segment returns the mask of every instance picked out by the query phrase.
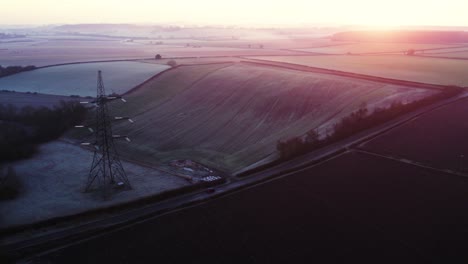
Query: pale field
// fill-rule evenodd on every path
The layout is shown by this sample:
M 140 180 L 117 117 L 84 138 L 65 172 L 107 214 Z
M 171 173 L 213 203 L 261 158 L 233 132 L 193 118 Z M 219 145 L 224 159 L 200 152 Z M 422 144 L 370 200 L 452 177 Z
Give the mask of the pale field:
M 464 52 L 468 51 L 468 45 L 463 45 L 465 46 L 461 46 L 452 48 L 444 48 L 433 50 L 426 50 L 422 53 L 421 52 L 417 53 L 420 55 L 423 54 L 442 53 L 451 53 Z
M 13 65 L 26 65 L 45 66 L 65 63 L 95 61 L 140 59 L 153 58 L 157 53 L 165 57 L 193 57 L 216 56 L 267 55 L 284 55 L 295 54 L 298 52 L 281 50 L 276 47 L 268 47 L 266 43 L 264 49 L 261 49 L 257 46 L 248 47 L 243 40 L 239 43 L 236 41 L 208 41 L 186 40 L 136 40 L 129 42 L 124 39 L 91 39 L 79 37 L 59 37 L 47 39 L 41 38 L 26 39 L 26 41 L 16 42 L 0 42 L 0 65 L 6 66 Z M 163 45 L 158 45 L 150 44 L 151 41 L 162 41 Z M 260 43 L 260 41 L 253 41 L 252 44 L 256 43 Z M 192 45 L 187 48 L 187 44 Z
M 67 96 L 63 96 L 42 94 L 23 93 L 17 92 L 0 92 L 0 105 L 12 105 L 21 108 L 26 106 L 39 107 L 46 107 L 51 108 L 60 103 L 60 101 L 77 101 L 81 99 L 75 98 Z
M 466 49 L 462 51 L 452 52 L 447 51 L 445 52 L 441 52 L 427 53 L 421 54 L 419 55 L 425 56 L 429 56 L 440 57 L 457 59 L 458 58 L 464 59 L 468 59 L 468 49 L 464 48 Z
M 318 53 L 333 54 L 346 54 L 349 52 L 355 54 L 378 53 L 403 53 L 409 49 L 422 50 L 430 49 L 449 48 L 455 48 L 460 47 L 460 45 L 454 44 L 449 45 L 437 44 L 429 44 L 407 43 L 375 43 L 371 42 L 353 43 L 344 43 L 336 41 L 331 45 L 323 47 L 310 48 L 304 49 L 298 49 L 298 51 L 314 52 Z
M 468 66 L 468 61 L 438 58 L 434 58 L 417 56 L 391 55 L 376 55 L 356 56 L 334 55 L 326 55 L 322 56 L 289 56 L 251 57 L 254 59 L 259 59 L 269 61 L 282 62 L 322 68 L 342 71 L 382 77 L 433 84 L 468 86 L 468 74 L 465 73 Z
M 73 64 L 43 68 L 0 78 L 0 90 L 9 90 L 21 92 L 34 92 L 46 94 L 63 95 L 96 96 L 97 78 L 97 74 L 98 70 L 102 70 L 104 83 L 108 94 L 113 92 L 121 94 L 129 90 L 160 72 L 170 68 L 170 66 L 135 62 L 107 62 L 105 63 L 93 63 Z
M 147 58 L 154 57 L 156 51 L 153 47 L 132 44 L 119 40 L 98 40 L 94 41 L 58 39 L 34 39 L 34 42 L 0 44 L 0 64 L 5 66 L 8 65 L 27 65 L 44 66 L 65 63 L 90 61 L 111 60 L 118 60 L 140 58 Z
M 156 164 L 163 164 L 173 159 L 192 159 L 208 166 L 230 173 L 256 162 L 276 152 L 276 142 L 280 139 L 304 135 L 309 129 L 317 129 L 322 136 L 329 132 L 334 123 L 366 103 L 371 110 L 375 107 L 384 107 L 396 101 L 408 102 L 435 93 L 431 91 L 328 75 L 310 73 L 272 67 L 255 66 L 244 63 L 227 63 L 223 64 L 184 66 L 168 71 L 127 95 L 127 104 L 117 103 L 112 105 L 112 112 L 116 115 L 133 116 L 134 124 L 124 122 L 116 124 L 114 128 L 117 133 L 129 135 L 132 139 L 132 144 L 120 146 L 124 149 L 123 155 Z
M 152 169 L 124 161 L 123 165 L 133 189 L 116 193 L 110 200 L 103 200 L 96 192 L 82 193 L 93 157 L 93 153 L 76 145 L 59 141 L 54 141 L 40 146 L 39 153 L 30 159 L 7 164 L 13 166 L 22 184 L 20 196 L 13 200 L 4 200 L 0 202 L 0 229 L 19 225 L 28 224 L 56 217 L 71 215 L 94 209 L 104 208 L 126 202 L 186 186 L 190 184 L 187 180 Z
M 166 59 L 162 59 L 156 60 L 154 59 L 138 60 L 138 62 L 154 64 L 158 64 L 165 65 L 170 61 L 176 61 L 177 65 L 196 65 L 203 64 L 218 63 L 239 62 L 243 60 L 246 60 L 241 57 L 237 57 L 233 56 L 235 57 L 208 57 L 186 58 Z

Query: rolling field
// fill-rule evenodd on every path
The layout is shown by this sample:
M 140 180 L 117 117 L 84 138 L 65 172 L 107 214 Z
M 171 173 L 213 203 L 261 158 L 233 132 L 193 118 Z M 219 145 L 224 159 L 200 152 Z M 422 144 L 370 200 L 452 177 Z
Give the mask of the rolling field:
M 279 139 L 303 135 L 310 129 L 317 129 L 321 135 L 325 134 L 339 118 L 347 115 L 365 103 L 371 108 L 379 106 L 386 106 L 395 101 L 409 101 L 433 94 L 433 90 L 418 89 L 335 76 L 303 72 L 274 67 L 253 65 L 248 63 L 224 63 L 219 64 L 184 66 L 174 68 L 127 95 L 127 104 L 116 103 L 112 108 L 116 116 L 132 116 L 136 123 L 130 125 L 126 122 L 118 123 L 114 129 L 120 134 L 128 134 L 133 140 L 131 144 L 122 144 L 122 153 L 130 158 L 137 158 L 147 162 L 167 162 L 174 159 L 192 159 L 226 172 L 233 172 L 268 156 L 276 153 L 276 143 Z
M 60 101 L 71 101 L 75 100 L 76 102 L 80 98 L 76 98 L 67 96 L 63 96 L 40 94 L 23 93 L 13 92 L 0 92 L 0 105 L 8 105 L 10 104 L 20 108 L 27 106 L 38 107 L 52 107 L 60 103 Z
M 468 61 L 437 58 L 432 58 L 398 55 L 349 56 L 339 55 L 328 55 L 324 56 L 292 56 L 250 57 L 256 59 L 279 62 L 289 63 L 335 70 L 375 76 L 396 79 L 426 83 L 448 85 L 468 86 L 468 74 L 465 73 L 468 66 Z
M 410 49 L 421 50 L 446 48 L 447 49 L 455 49 L 462 45 L 458 45 L 452 44 L 453 45 L 433 44 L 405 43 L 375 43 L 371 42 L 357 43 L 346 43 L 340 44 L 340 41 L 335 41 L 333 45 L 321 47 L 316 47 L 304 49 L 296 49 L 299 51 L 314 52 L 318 53 L 335 54 L 346 54 L 349 52 L 355 54 L 378 53 L 402 53 Z
M 464 99 L 455 103 L 438 109 L 424 115 L 415 120 L 374 139 L 362 146 L 363 149 L 372 151 L 380 154 L 417 161 L 437 168 L 468 172 L 468 142 L 465 137 L 468 133 L 468 99 Z
M 454 52 L 450 51 L 444 52 L 439 52 L 429 53 L 419 54 L 422 56 L 432 56 L 437 57 L 452 58 L 456 59 L 459 58 L 468 59 L 468 49 L 464 49 L 466 50 Z
M 124 42 L 120 40 L 99 40 L 85 38 L 73 39 L 58 39 L 33 38 L 29 42 L 19 43 L 6 43 L 0 44 L 0 55 L 1 59 L 0 64 L 5 66 L 10 65 L 27 65 L 44 66 L 65 63 L 90 61 L 126 59 L 143 58 L 150 58 L 155 56 L 156 52 L 154 47 L 133 44 Z
M 0 43 L 0 65 L 6 66 L 13 65 L 26 65 L 45 66 L 57 64 L 77 62 L 112 60 L 138 59 L 153 58 L 157 53 L 165 57 L 198 57 L 207 56 L 272 55 L 288 55 L 298 53 L 293 51 L 275 50 L 269 48 L 261 49 L 257 47 L 248 48 L 248 44 L 238 44 L 235 42 L 219 42 L 215 41 L 207 42 L 202 42 L 189 39 L 177 40 L 163 40 L 163 45 L 156 45 L 150 44 L 151 40 L 128 42 L 123 39 L 92 39 L 80 37 L 76 37 L 75 39 L 65 38 L 56 39 L 52 38 L 32 38 L 24 42 Z M 251 44 L 260 43 L 252 40 Z M 186 43 L 193 46 L 186 47 Z
M 89 63 L 65 65 L 43 68 L 32 71 L 24 72 L 2 78 L 0 78 L 0 90 L 8 90 L 22 92 L 35 92 L 44 94 L 65 95 L 96 96 L 97 76 L 97 71 L 102 70 L 105 85 L 108 93 L 123 93 L 153 76 L 158 73 L 169 68 L 169 66 L 135 62 L 109 62 L 105 63 Z

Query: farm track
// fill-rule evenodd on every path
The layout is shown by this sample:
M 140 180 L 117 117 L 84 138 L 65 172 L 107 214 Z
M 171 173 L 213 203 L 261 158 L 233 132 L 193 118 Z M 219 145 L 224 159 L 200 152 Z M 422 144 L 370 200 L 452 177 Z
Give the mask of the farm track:
M 424 169 L 430 170 L 441 173 L 454 176 L 468 178 L 468 174 L 464 173 L 462 173 L 448 169 L 441 169 L 434 167 L 429 164 L 424 164 L 418 161 L 410 160 L 409 160 L 405 158 L 401 158 L 377 153 L 366 150 L 355 148 L 353 148 L 352 151 L 380 158 L 391 160 L 393 161 L 411 165 L 414 166 Z

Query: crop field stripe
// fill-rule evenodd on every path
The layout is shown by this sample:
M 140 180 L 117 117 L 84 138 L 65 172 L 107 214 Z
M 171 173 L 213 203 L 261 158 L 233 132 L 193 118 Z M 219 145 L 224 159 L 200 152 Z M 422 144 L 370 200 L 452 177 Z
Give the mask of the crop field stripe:
M 183 91 L 184 91 L 191 88 L 192 87 L 202 80 L 212 72 L 209 72 L 207 73 L 196 80 L 189 86 L 183 89 Z M 162 106 L 163 105 L 173 99 L 170 96 L 167 100 L 162 102 L 155 106 L 156 107 Z M 160 77 L 164 74 L 158 74 L 151 80 L 147 81 L 157 81 L 159 77 Z M 177 70 L 183 67 L 187 67 L 184 65 L 181 65 L 177 66 L 170 69 Z M 150 110 L 154 109 L 154 106 L 153 108 L 149 108 L 146 110 L 140 113 L 135 114 L 138 115 L 139 115 L 144 113 Z M 169 73 L 170 68 L 169 70 L 165 71 L 165 73 Z M 137 90 L 133 90 L 130 92 L 134 92 Z M 229 65 L 225 66 L 227 67 L 231 66 Z M 143 86 L 144 85 L 140 86 L 143 87 Z M 192 66 L 194 65 L 189 65 Z
M 183 89 L 183 93 L 184 92 L 194 87 L 195 86 L 204 79 L 214 72 L 228 67 L 232 66 L 232 63 L 230 63 L 224 67 L 222 67 L 210 72 L 208 72 L 199 78 L 187 87 Z M 142 112 L 136 114 L 136 116 L 138 116 L 150 111 L 150 110 L 154 110 L 164 105 L 169 102 L 173 99 L 173 97 L 169 97 L 168 99 L 161 103 L 151 108 L 149 108 Z M 160 75 L 153 79 L 155 81 L 158 79 L 156 78 L 162 76 Z M 195 66 L 197 65 L 191 65 L 189 67 Z M 188 67 L 186 66 L 184 65 L 183 67 Z
M 235 112 L 235 113 L 230 116 L 223 124 L 219 125 L 217 130 L 212 131 L 211 134 L 206 135 L 205 137 L 200 140 L 201 145 L 202 144 L 207 141 L 208 141 L 209 138 L 214 138 L 216 134 L 224 132 L 222 130 L 222 129 L 227 127 L 234 120 L 235 120 L 238 115 L 243 111 L 245 107 L 249 105 L 254 98 L 250 97 L 243 105 L 243 106 L 238 108 Z M 226 148 L 225 150 L 226 145 L 231 143 L 233 142 L 225 142 L 224 145 L 219 146 L 219 151 L 226 151 Z M 230 97 L 234 95 L 237 92 L 234 88 L 233 91 L 230 96 Z
M 153 111 L 157 111 L 158 108 L 160 108 L 173 99 L 171 96 L 164 101 L 152 107 L 148 108 L 143 111 L 132 116 L 136 117 L 140 117 L 145 114 Z M 135 129 L 131 132 L 130 136 L 138 134 L 145 130 L 146 128 L 151 126 L 152 124 L 153 123 L 149 122 L 144 125 L 142 125 L 137 129 L 135 131 Z M 158 122 L 158 117 L 160 119 L 159 120 L 163 120 L 165 118 L 171 118 L 171 113 L 166 113 L 167 116 L 159 115 L 151 122 Z M 192 87 L 203 79 L 211 73 L 207 73 L 197 80 L 192 84 L 188 87 L 184 88 L 185 90 L 191 88 Z M 156 78 L 152 80 L 156 80 L 158 78 Z M 231 65 L 227 65 L 226 67 L 227 67 Z
M 228 100 L 236 91 L 234 91 L 236 90 L 232 91 L 230 95 L 226 97 L 221 94 L 214 98 L 215 104 L 211 105 L 209 111 L 208 109 L 209 114 L 202 117 L 202 121 L 195 124 L 193 125 L 191 129 L 184 130 L 179 132 L 175 134 L 173 133 L 171 128 L 167 128 L 169 129 L 165 130 L 171 132 L 171 139 L 169 140 L 175 140 L 173 139 L 182 136 L 183 134 L 192 133 L 197 130 L 198 127 L 204 126 L 211 117 L 212 116 L 216 114 L 214 110 L 224 103 L 223 102 Z M 181 119 L 180 121 L 175 123 L 175 125 L 181 124 L 185 123 L 185 120 Z M 203 79 L 214 73 L 215 72 L 210 72 L 210 73 L 206 75 Z M 166 133 L 163 129 L 162 134 Z M 194 87 L 195 86 L 190 86 L 190 88 Z M 215 99 L 219 97 L 219 100 Z M 187 90 L 183 91 L 186 92 Z M 217 71 L 221 69 L 216 70 Z
M 369 90 L 368 92 L 359 96 L 357 96 L 352 100 L 347 103 L 347 104 L 340 108 L 335 112 L 331 114 L 328 118 L 327 118 L 321 123 L 325 123 L 329 121 L 330 121 L 341 113 L 347 108 L 359 100 L 357 97 L 368 95 L 377 92 L 375 91 L 383 88 L 381 86 L 380 88 L 374 89 Z M 317 126 L 316 128 L 318 128 Z
M 229 100 L 229 98 L 233 96 L 236 92 L 234 89 L 228 96 L 222 96 L 220 93 L 219 97 L 215 97 L 215 98 L 219 98 L 216 103 L 210 106 L 208 110 L 207 109 L 208 114 L 203 116 L 199 122 L 194 123 L 190 129 L 182 130 L 178 133 L 174 133 L 170 139 L 171 141 L 179 139 L 179 140 L 183 140 L 185 134 L 189 134 L 194 132 L 195 131 L 199 130 L 199 128 L 205 126 L 210 123 L 209 120 L 213 118 L 212 117 L 216 115 L 216 111 L 215 110 L 220 107 L 223 103 Z M 179 120 L 181 121 L 175 124 L 180 124 L 185 123 L 185 120 Z M 202 143 L 204 142 L 199 139 L 198 144 L 204 144 Z M 192 144 L 197 144 L 194 142 L 192 142 Z M 216 134 L 216 131 L 212 132 Z
M 257 98 L 257 93 L 263 90 L 259 87 L 254 87 L 252 92 L 248 99 L 242 104 L 244 105 L 238 106 L 237 110 L 230 118 L 221 128 L 225 127 L 232 126 L 233 121 L 237 119 L 241 113 L 245 112 L 245 109 L 249 109 L 247 106 L 254 102 Z M 229 153 L 235 152 L 234 148 L 235 149 L 239 149 L 241 145 L 233 141 L 227 141 L 220 146 L 225 152 L 230 149 Z M 263 74 L 259 75 L 261 76 L 257 76 L 250 79 L 246 80 L 243 84 L 239 85 L 240 89 L 247 86 L 250 81 L 257 79 L 262 79 Z M 237 126 L 233 129 L 238 129 L 242 131 L 246 131 L 250 129 Z M 238 141 L 243 142 L 247 142 L 241 138 L 238 138 Z M 220 133 L 219 129 L 216 133 Z M 256 131 L 251 131 L 252 134 Z M 267 114 L 269 113 L 264 113 Z
M 262 114 L 262 117 L 260 117 L 260 120 L 254 129 L 250 130 L 250 134 L 246 137 L 245 141 L 248 142 L 256 142 L 264 139 L 265 137 L 262 135 L 255 133 L 257 129 L 261 127 L 266 121 L 266 119 L 273 110 L 277 107 L 278 103 L 280 100 L 280 98 L 276 98 L 275 103 L 271 104 L 269 109 Z M 267 131 L 272 131 L 273 126 L 274 124 L 270 122 L 265 129 Z M 275 151 L 272 151 L 272 152 L 267 155 L 269 155 Z
M 253 101 L 255 96 L 250 96 L 243 104 L 236 109 L 232 109 L 236 111 L 234 112 L 230 115 L 230 116 L 227 121 L 226 121 L 221 125 L 217 125 L 217 129 L 212 131 L 210 135 L 204 138 L 200 143 L 202 144 L 206 141 L 211 137 L 216 138 L 216 134 L 222 133 L 223 131 L 222 129 L 232 125 L 232 123 L 239 115 L 239 114 L 243 112 L 249 104 Z M 223 143 L 221 142 L 220 141 L 221 145 L 213 145 L 210 147 L 216 148 L 218 151 L 230 153 L 230 151 L 228 151 L 228 145 L 236 145 L 235 142 L 231 141 L 227 141 Z M 229 97 L 231 98 L 232 97 L 238 93 L 237 89 L 234 89 Z M 238 87 L 243 87 L 253 79 L 248 79 L 242 84 Z M 227 102 L 229 98 L 226 99 L 225 102 Z
M 241 146 L 235 142 L 231 141 L 227 141 L 222 145 L 220 146 L 221 150 L 227 152 L 231 154 L 235 152 L 237 151 L 235 150 L 241 149 Z M 237 110 L 236 114 L 231 117 L 231 119 L 226 122 L 223 126 L 224 127 L 231 125 L 232 121 L 236 120 L 240 113 L 244 111 L 245 107 L 246 109 L 250 103 L 255 100 L 254 96 L 253 96 L 247 101 L 246 101 L 244 105 Z M 246 142 L 246 139 L 242 138 L 237 139 L 240 141 Z M 254 131 L 250 131 L 250 133 L 254 133 Z M 240 128 L 241 130 L 245 129 L 241 127 Z M 244 128 L 249 130 L 249 127 Z M 221 130 L 220 129 L 217 133 L 221 132 Z

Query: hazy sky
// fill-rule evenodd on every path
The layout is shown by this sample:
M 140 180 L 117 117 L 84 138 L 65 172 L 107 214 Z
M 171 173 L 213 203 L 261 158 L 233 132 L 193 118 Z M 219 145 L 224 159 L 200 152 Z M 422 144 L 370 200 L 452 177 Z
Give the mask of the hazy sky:
M 280 24 L 357 24 L 375 26 L 421 25 L 435 25 L 468 26 L 468 0 L 391 0 L 385 1 L 373 0 L 216 0 L 66 0 L 0 0 L 0 24 L 41 24 L 64 23 L 167 23 L 223 24 L 255 25 Z

